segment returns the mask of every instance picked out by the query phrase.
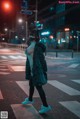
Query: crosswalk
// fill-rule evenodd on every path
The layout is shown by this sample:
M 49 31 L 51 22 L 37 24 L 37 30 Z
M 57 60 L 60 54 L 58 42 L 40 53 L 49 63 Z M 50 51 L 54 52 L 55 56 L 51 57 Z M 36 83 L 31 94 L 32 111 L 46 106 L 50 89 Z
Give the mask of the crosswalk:
M 63 99 L 61 102 L 61 100 L 56 103 L 60 104 L 64 109 L 66 109 L 70 112 L 77 116 L 77 118 L 80 118 L 80 102 L 74 98 L 76 96 L 80 96 L 80 90 L 76 90 L 75 86 L 74 88 L 73 88 L 65 84 L 60 82 L 61 81 L 53 80 L 49 80 L 47 85 L 51 87 L 51 86 L 59 90 L 56 91 L 64 93 L 63 95 L 63 97 L 65 93 L 66 94 L 71 97 L 72 95 L 73 97 L 74 95 L 73 100 L 67 100 L 63 101 Z M 43 117 L 39 115 L 38 111 L 37 109 L 33 107 L 33 105 L 22 106 L 21 104 L 11 104 L 11 107 L 13 111 L 16 118 L 17 119 L 27 119 L 25 118 L 32 119 L 43 119 Z M 29 90 L 28 81 L 16 81 L 17 87 L 18 85 L 20 89 L 28 96 L 29 92 Z M 75 83 L 76 85 L 80 85 L 80 79 L 71 79 L 71 82 Z M 37 90 L 36 90 L 34 95 L 35 99 L 36 97 L 38 98 L 39 96 Z M 0 91 L 0 99 L 4 99 L 3 95 L 2 94 L 1 89 Z M 54 114 L 55 106 L 54 108 L 53 112 Z
M 59 92 L 62 93 L 62 94 L 64 98 L 64 95 L 70 96 L 69 97 L 73 97 L 73 99 L 71 98 L 69 101 L 69 98 L 65 100 L 59 100 L 57 101 L 57 105 L 63 106 L 61 107 L 65 110 L 67 110 L 71 113 L 74 113 L 72 114 L 77 116 L 75 117 L 78 119 L 80 118 L 80 102 L 74 97 L 79 96 L 80 96 L 80 90 L 76 89 L 76 86 L 72 87 L 69 85 L 60 81 L 56 80 L 49 80 L 47 85 L 49 90 L 50 90 L 49 88 L 51 87 L 55 89 L 57 89 L 58 94 Z M 10 74 L 10 70 L 11 68 L 14 72 L 17 71 L 15 72 L 21 71 L 25 71 L 25 66 L 20 66 L 20 64 L 17 66 L 15 65 L 17 61 L 17 65 L 19 63 L 21 63 L 17 60 L 20 60 L 21 62 L 23 61 L 27 58 L 23 55 L 18 54 L 14 55 L 5 55 L 1 54 L 0 57 L 1 60 L 5 62 L 4 63 L 0 63 L 0 74 L 4 74 L 5 75 Z M 20 104 L 10 104 L 10 106 L 13 111 L 14 115 L 15 115 L 16 119 L 27 119 L 25 118 L 32 119 L 43 119 L 43 117 L 38 114 L 38 110 L 32 105 L 23 106 L 19 103 Z M 27 97 L 29 94 L 29 88 L 28 81 L 15 81 L 16 85 L 20 88 Z M 76 68 L 80 67 L 80 63 L 71 63 L 67 65 L 66 68 L 72 69 L 76 69 Z M 71 79 L 70 81 L 75 84 L 75 85 L 79 87 L 80 83 L 80 79 Z M 4 94 L 0 88 L 0 99 L 1 101 L 5 99 L 4 96 Z M 39 98 L 39 94 L 38 94 L 37 90 L 35 90 L 34 97 L 35 99 Z M 9 64 L 13 64 L 8 67 L 5 66 L 7 65 L 4 65 L 9 63 Z M 54 64 L 54 62 L 49 62 L 49 64 L 51 67 L 53 63 Z M 55 64 L 61 64 L 60 62 L 56 62 Z M 52 113 L 56 112 L 55 111 L 55 106 L 54 109 Z M 65 75 L 61 75 L 61 77 L 65 77 Z M 10 59 L 11 61 L 8 60 Z M 54 98 L 56 97 L 51 97 Z M 15 63 L 14 61 L 15 59 Z
M 54 64 L 54 62 L 50 60 L 49 62 L 48 60 L 50 59 L 47 59 L 47 63 L 50 67 L 51 66 L 53 65 L 53 66 L 62 64 L 61 65 L 67 64 L 65 65 L 68 65 L 64 68 L 68 68 L 71 69 L 72 68 L 73 69 L 80 68 L 80 63 L 68 63 L 70 64 L 63 62 L 55 62 Z M 11 60 L 17 60 L 15 61 L 20 60 L 24 60 L 25 61 L 26 60 L 26 56 L 25 55 L 21 55 L 17 54 L 19 55 L 0 55 L 0 59 L 3 60 L 9 60 L 7 61 Z M 49 56 L 49 58 L 50 58 L 50 57 Z M 12 61 L 10 61 L 10 62 L 11 62 Z M 14 63 L 15 63 L 15 62 L 14 61 Z
M 0 59 L 7 59 L 5 60 L 14 59 L 12 60 L 17 59 L 26 59 L 26 57 L 21 55 L 2 55 L 1 54 Z
M 16 119 L 43 119 L 39 114 L 37 110 L 31 105 L 28 105 L 25 107 L 20 104 L 12 104 L 11 106 L 16 117 Z

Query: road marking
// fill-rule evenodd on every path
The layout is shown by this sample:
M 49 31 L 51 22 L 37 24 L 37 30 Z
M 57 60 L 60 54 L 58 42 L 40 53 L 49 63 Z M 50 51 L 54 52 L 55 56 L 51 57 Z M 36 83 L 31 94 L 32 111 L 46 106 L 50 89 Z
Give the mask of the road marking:
M 75 68 L 80 65 L 78 64 L 73 64 L 67 67 L 70 68 Z
M 3 97 L 0 89 L 0 99 L 3 99 Z
M 7 56 L 12 59 L 17 59 L 17 57 L 12 55 L 9 55 L 11 56 Z
M 16 56 L 19 58 L 17 59 L 26 59 L 26 57 L 20 55 Z
M 14 71 L 18 71 L 16 72 L 21 71 L 25 71 L 25 66 L 8 66 Z
M 77 90 L 68 86 L 64 84 L 59 82 L 60 81 L 53 80 L 55 81 L 48 81 L 48 83 L 55 87 L 68 94 L 69 95 L 73 96 L 76 95 L 80 95 L 80 91 Z
M 16 81 L 16 82 L 23 91 L 29 96 L 29 82 L 27 81 Z M 39 97 L 39 95 L 36 89 L 35 89 L 33 97 Z
M 16 119 L 43 119 L 39 114 L 35 108 L 31 105 L 22 106 L 21 104 L 12 104 L 11 106 L 15 115 Z
M 7 56 L 0 56 L 1 58 L 6 59 L 10 59 L 8 58 L 15 59 L 26 59 L 26 57 L 25 56 L 15 55 L 17 56 L 13 55 L 9 55 Z
M 79 84 L 80 84 L 80 79 L 76 80 L 71 80 L 73 81 Z
M 0 70 L 0 75 L 7 75 L 11 73 L 9 72 L 1 72 Z
M 1 58 L 6 59 L 8 58 L 5 56 L 0 56 Z
M 5 69 L 7 68 L 4 69 L 0 69 L 0 71 L 9 71 L 9 69 Z
M 80 117 L 80 103 L 76 101 L 66 101 L 62 102 L 58 102 L 70 111 L 79 117 Z

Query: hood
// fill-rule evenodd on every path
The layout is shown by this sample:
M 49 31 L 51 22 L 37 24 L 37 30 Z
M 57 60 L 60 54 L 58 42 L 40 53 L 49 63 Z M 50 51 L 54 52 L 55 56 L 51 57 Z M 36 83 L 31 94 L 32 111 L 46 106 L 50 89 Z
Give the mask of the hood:
M 42 43 L 40 42 L 36 44 L 38 45 L 37 46 L 41 47 L 43 52 L 47 51 L 46 50 L 46 46 Z

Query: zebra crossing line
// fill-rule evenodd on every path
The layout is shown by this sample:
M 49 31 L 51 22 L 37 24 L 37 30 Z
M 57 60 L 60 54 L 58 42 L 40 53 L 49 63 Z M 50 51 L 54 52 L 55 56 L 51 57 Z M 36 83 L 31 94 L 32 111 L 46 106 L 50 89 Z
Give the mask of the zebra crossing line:
M 77 90 L 62 83 L 58 81 L 54 80 L 52 81 L 48 81 L 49 84 L 57 88 L 67 94 L 73 96 L 80 95 L 80 91 Z
M 6 55 L 1 55 L 0 58 L 3 59 L 26 59 L 26 57 L 25 56 L 17 55 L 10 55 L 4 56 Z
M 79 84 L 80 84 L 80 79 L 76 80 L 71 80 L 73 81 Z
M 25 119 L 27 116 L 29 119 L 32 118 L 33 119 L 32 116 L 34 117 L 35 114 L 36 117 L 35 118 L 38 116 L 40 116 L 36 110 L 32 105 L 28 105 L 25 107 L 24 107 L 20 104 L 12 104 L 11 106 L 16 117 L 16 119 Z M 80 91 L 79 91 L 64 84 L 58 81 L 54 80 L 55 81 L 48 81 L 48 85 L 49 84 L 57 88 L 63 92 L 66 93 L 71 96 L 75 96 L 80 95 Z M 75 100 L 76 101 L 70 101 L 72 100 L 68 101 L 63 101 L 57 102 L 60 104 L 71 112 L 78 117 L 80 117 L 80 103 L 79 102 Z M 16 82 L 21 89 L 28 95 L 29 93 L 29 86 L 28 81 L 16 81 Z M 71 80 L 75 82 L 73 83 L 78 82 L 76 83 L 80 84 L 80 80 Z M 36 92 L 34 95 L 34 97 L 39 97 L 38 93 Z M 42 119 L 42 117 L 39 117 L 39 119 Z M 22 114 L 22 113 L 25 115 L 24 117 Z
M 59 102 L 60 104 L 66 108 L 77 116 L 80 117 L 80 103 L 77 101 L 62 101 L 64 102 Z
M 16 82 L 18 85 L 25 93 L 26 94 L 29 96 L 29 82 L 27 81 L 16 81 Z M 39 97 L 39 95 L 36 89 L 35 88 L 34 97 Z
M 5 56 L 0 56 L 2 59 L 9 59 Z
M 69 68 L 75 68 L 80 65 L 78 64 L 72 64 L 67 67 Z
M 27 105 L 26 107 L 21 105 L 22 104 L 12 104 L 11 106 L 15 115 L 16 119 L 43 119 L 39 114 L 37 110 L 31 105 Z
M 2 64 L 0 64 L 0 75 L 5 75 L 10 74 L 10 72 L 9 68 Z

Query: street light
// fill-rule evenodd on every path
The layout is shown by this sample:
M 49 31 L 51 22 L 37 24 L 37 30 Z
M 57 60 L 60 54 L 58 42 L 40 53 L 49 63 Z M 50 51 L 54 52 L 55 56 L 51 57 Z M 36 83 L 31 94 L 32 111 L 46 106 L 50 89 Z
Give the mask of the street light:
M 8 30 L 8 28 L 3 29 L 5 30 L 6 33 Z
M 18 22 L 21 23 L 24 21 L 20 18 L 19 20 L 18 18 Z
M 11 2 L 7 1 L 3 1 L 5 2 L 2 2 L 2 7 L 4 11 L 9 12 L 12 10 L 12 6 Z
M 71 30 L 68 28 L 63 29 L 66 31 L 67 31 Z
M 28 22 L 26 20 L 25 24 L 26 22 L 26 43 L 28 39 Z M 19 23 L 22 23 L 23 21 L 22 17 L 21 19 L 20 17 L 18 20 Z

